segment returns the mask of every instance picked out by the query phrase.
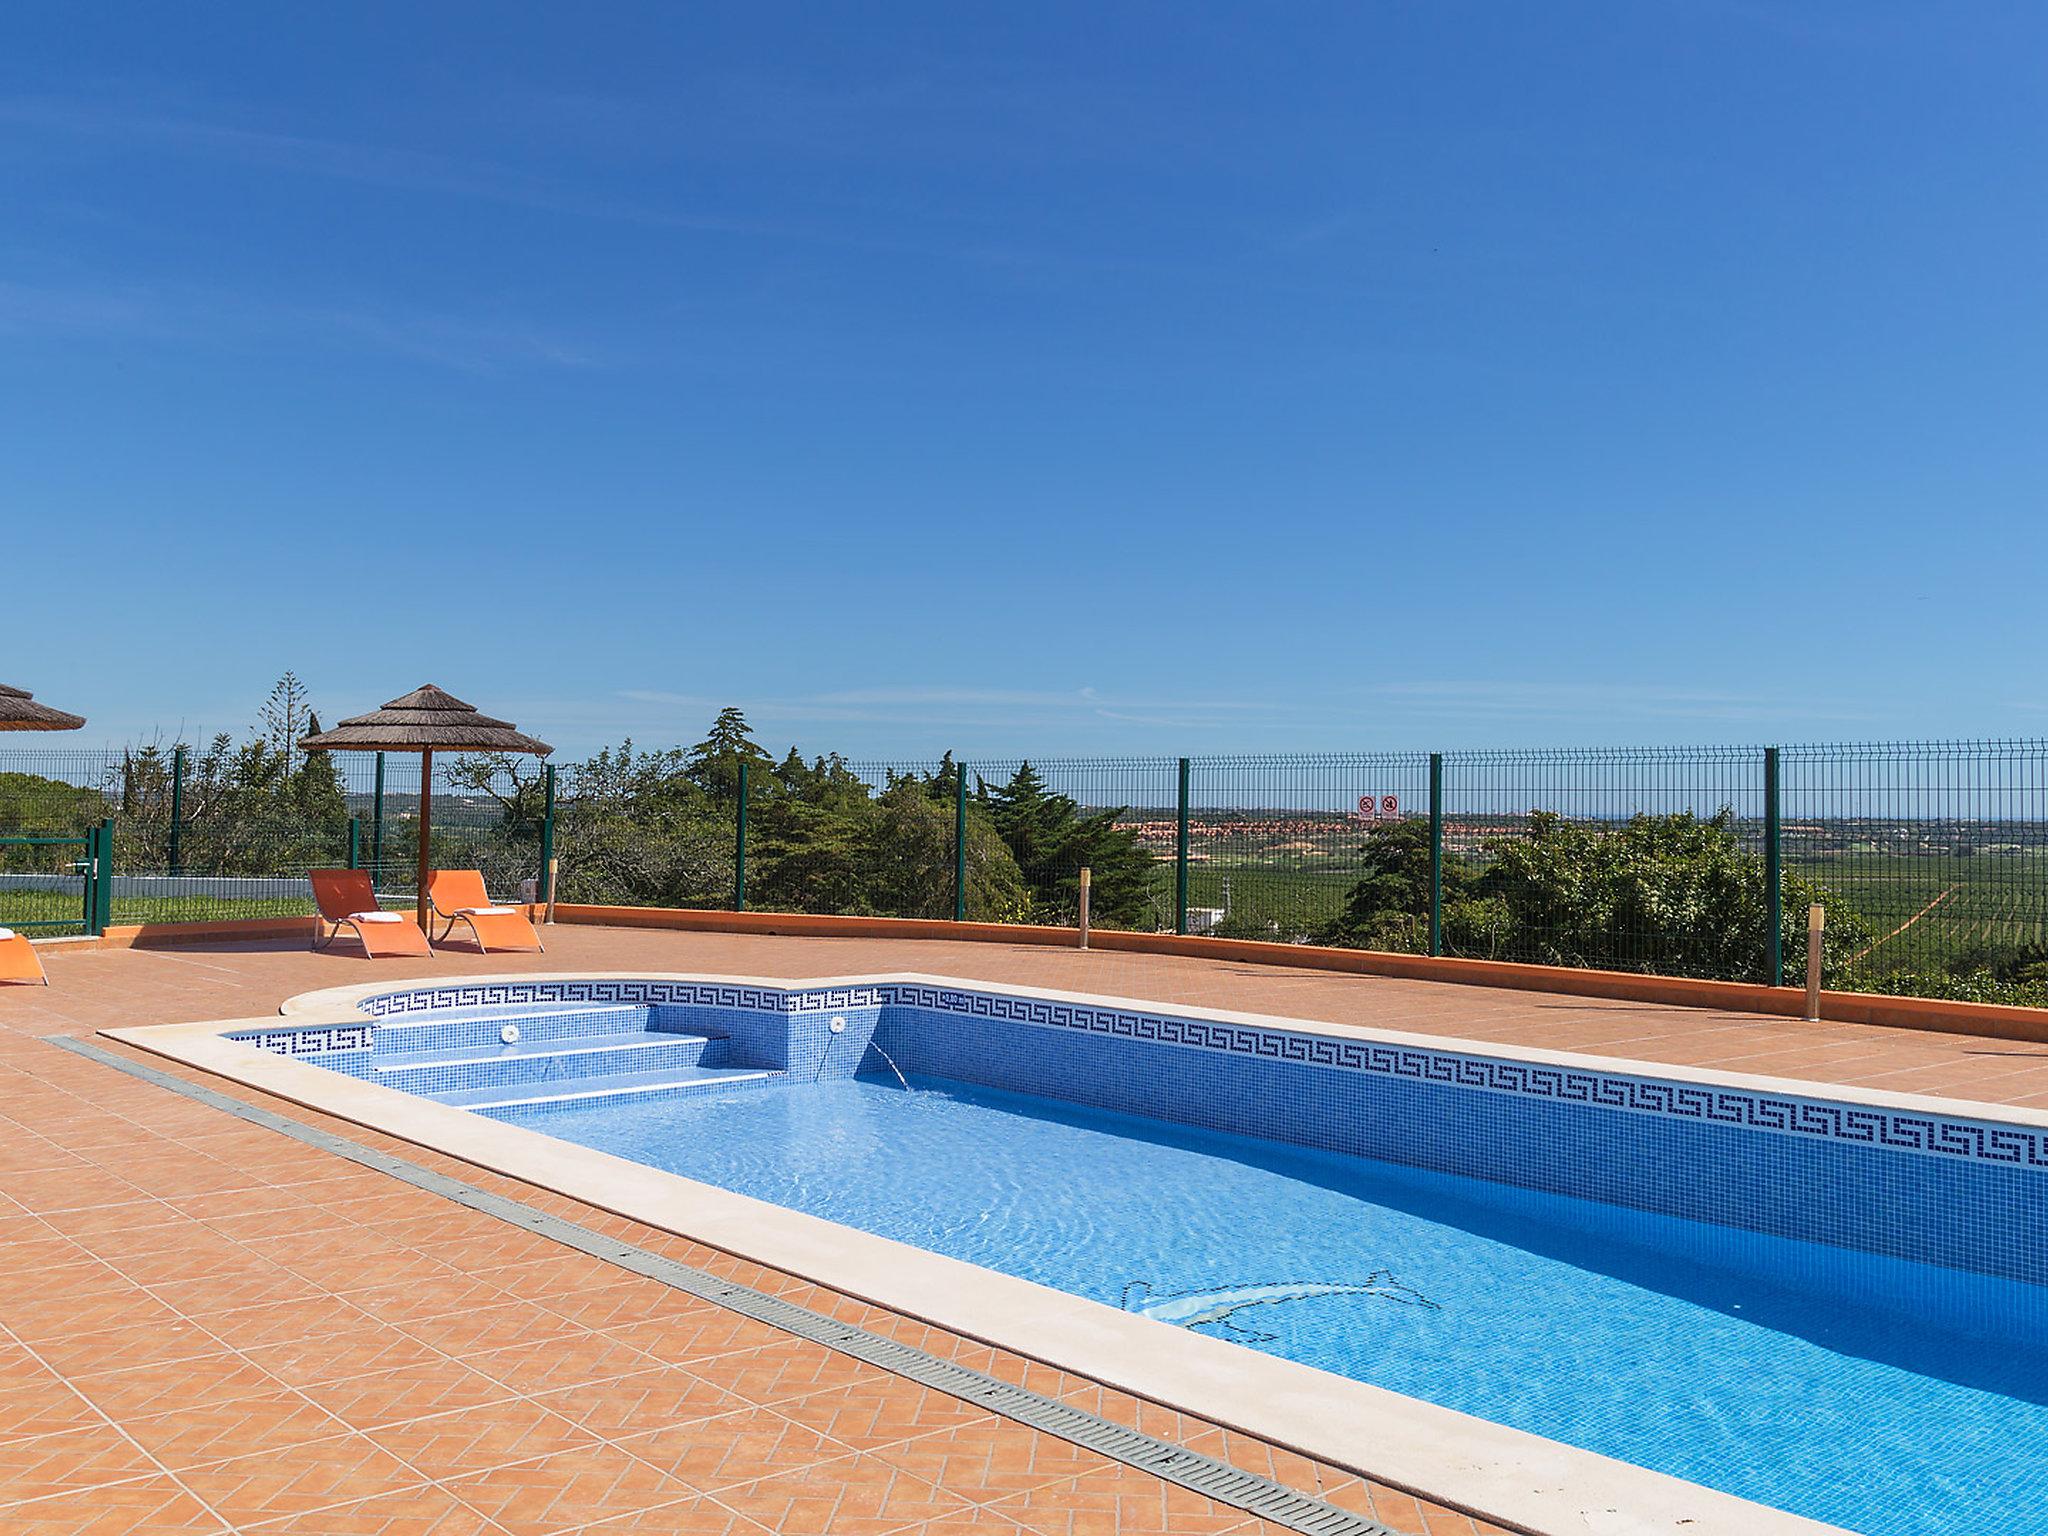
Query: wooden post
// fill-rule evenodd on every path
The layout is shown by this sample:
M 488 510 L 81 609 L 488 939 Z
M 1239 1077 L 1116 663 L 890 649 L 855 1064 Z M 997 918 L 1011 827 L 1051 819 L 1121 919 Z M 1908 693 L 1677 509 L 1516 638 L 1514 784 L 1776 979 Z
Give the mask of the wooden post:
M 1085 949 L 1089 947 L 1091 885 L 1092 876 L 1090 868 L 1084 865 L 1079 872 L 1079 947 Z
M 433 752 L 430 747 L 422 750 L 419 790 L 417 888 L 416 918 L 420 928 L 431 937 L 432 929 L 429 914 L 428 882 L 430 873 L 431 787 Z
M 1821 1016 L 1820 1010 L 1822 983 L 1823 938 L 1825 921 L 1823 904 L 1814 903 L 1809 908 L 1807 931 L 1806 997 L 1806 1019 L 1817 1022 Z

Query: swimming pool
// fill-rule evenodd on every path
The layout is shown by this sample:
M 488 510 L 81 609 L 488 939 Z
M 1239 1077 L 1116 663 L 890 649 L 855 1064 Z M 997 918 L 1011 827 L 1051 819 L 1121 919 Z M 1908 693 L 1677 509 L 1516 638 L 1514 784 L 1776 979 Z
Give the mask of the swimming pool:
M 247 1043 L 590 1148 L 1813 1518 L 1866 1532 L 2022 1529 L 2048 1501 L 2048 1250 L 2048 1130 L 1933 1111 L 1904 1100 L 1856 1104 L 1775 1085 L 1461 1048 L 1337 1028 L 899 979 L 808 990 L 673 979 L 413 989 L 363 999 L 371 1020 L 241 1031 Z

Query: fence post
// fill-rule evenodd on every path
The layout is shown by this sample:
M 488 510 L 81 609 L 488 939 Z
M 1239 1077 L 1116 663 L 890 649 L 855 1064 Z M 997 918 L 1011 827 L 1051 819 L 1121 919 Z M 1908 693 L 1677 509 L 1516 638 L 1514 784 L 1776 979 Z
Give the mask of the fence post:
M 1444 825 L 1443 790 L 1443 754 L 1431 752 L 1429 760 L 1430 829 L 1429 836 L 1429 877 L 1430 881 L 1429 952 L 1430 956 L 1441 956 L 1443 952 L 1443 847 Z
M 556 797 L 556 770 L 554 764 L 543 764 L 542 777 L 544 801 L 540 843 L 540 867 L 538 887 L 543 902 L 551 906 L 553 902 L 554 860 Z
M 81 932 L 88 937 L 96 932 L 94 924 L 98 905 L 96 889 L 100 876 L 99 854 L 97 829 L 89 828 L 81 841 L 83 857 L 76 866 L 80 872 L 82 904 L 80 911 Z
M 956 794 L 954 835 L 955 851 L 953 920 L 957 922 L 965 922 L 967 909 L 967 857 L 966 842 L 967 818 L 966 764 L 956 760 Z
M 1784 979 L 1782 919 L 1782 842 L 1779 749 L 1774 746 L 1765 748 L 1764 783 L 1769 985 L 1782 987 Z
M 106 818 L 99 829 L 97 863 L 100 875 L 95 884 L 95 905 L 94 920 L 91 932 L 96 935 L 103 934 L 111 924 L 114 863 L 115 825 L 113 818 Z
M 373 868 L 381 870 L 383 859 L 385 770 L 385 754 L 379 751 L 375 756 L 375 766 L 371 858 Z
M 362 837 L 361 817 L 351 815 L 348 825 L 348 857 L 347 867 L 352 870 L 361 870 Z
M 747 817 L 748 813 L 748 764 L 743 758 L 738 765 L 738 795 L 736 821 L 733 910 L 741 912 L 745 911 Z
M 1176 934 L 1185 935 L 1189 932 L 1189 870 L 1191 765 L 1189 758 L 1181 757 L 1178 766 L 1178 807 L 1175 886 L 1176 896 Z
M 187 750 L 182 743 L 174 747 L 172 769 L 171 802 L 168 854 L 168 871 L 176 877 L 183 874 L 182 847 L 183 800 L 183 785 Z

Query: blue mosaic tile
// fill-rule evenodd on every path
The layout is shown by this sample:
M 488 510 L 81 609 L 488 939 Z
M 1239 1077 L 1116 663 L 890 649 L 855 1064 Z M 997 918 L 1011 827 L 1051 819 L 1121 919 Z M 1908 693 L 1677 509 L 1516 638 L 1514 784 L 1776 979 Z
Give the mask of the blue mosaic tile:
M 647 1031 L 722 1036 L 721 1065 L 768 1068 L 787 1084 L 889 1069 L 949 1078 L 1250 1136 L 1346 1152 L 1705 1220 L 1729 1227 L 1899 1255 L 1965 1270 L 2048 1283 L 2048 1131 L 2006 1123 L 1325 1034 L 1313 1031 L 915 982 L 786 989 L 751 984 L 622 978 L 446 984 L 381 993 L 360 1004 L 371 1023 L 246 1031 L 235 1038 L 358 1073 L 395 1040 L 487 1042 L 520 1008 L 552 1010 L 529 1027 L 573 1036 L 617 1031 L 622 1007 Z M 481 1062 L 422 1077 L 431 1092 L 503 1081 Z M 386 1027 L 443 1015 L 430 1029 Z

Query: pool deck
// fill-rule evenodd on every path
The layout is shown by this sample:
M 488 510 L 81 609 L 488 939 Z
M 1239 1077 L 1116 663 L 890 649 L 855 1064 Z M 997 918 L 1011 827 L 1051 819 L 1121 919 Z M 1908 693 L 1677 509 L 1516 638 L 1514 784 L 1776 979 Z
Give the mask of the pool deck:
M 1193 959 L 972 943 L 791 938 L 555 927 L 544 957 L 440 953 L 430 962 L 372 962 L 280 944 L 126 951 L 44 949 L 53 986 L 0 990 L 0 1532 L 319 1532 L 320 1536 L 772 1531 L 867 1536 L 888 1532 L 1213 1533 L 1278 1529 L 1130 1468 L 461 1208 L 433 1195 L 42 1043 L 107 1027 L 268 1015 L 288 996 L 325 986 L 526 970 L 650 970 L 797 976 L 912 970 L 2031 1107 L 2048 1107 L 2048 1046 Z M 1294 1455 L 520 1184 L 272 1101 L 267 1106 L 682 1259 L 1184 1442 L 1417 1536 L 1480 1536 L 1497 1528 Z

